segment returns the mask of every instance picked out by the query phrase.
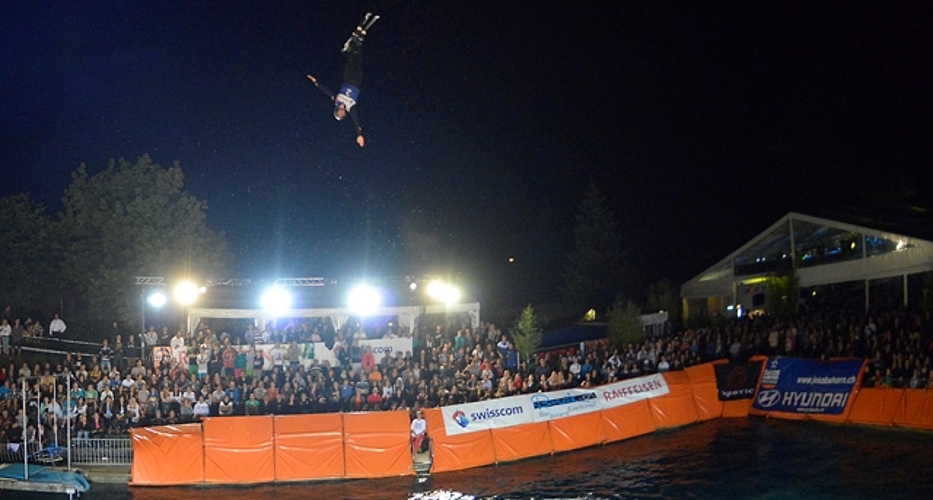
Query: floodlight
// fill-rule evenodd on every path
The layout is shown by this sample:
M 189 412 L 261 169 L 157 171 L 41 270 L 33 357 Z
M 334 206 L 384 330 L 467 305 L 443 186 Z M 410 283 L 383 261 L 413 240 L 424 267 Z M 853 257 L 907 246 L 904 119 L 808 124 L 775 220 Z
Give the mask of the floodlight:
M 436 299 L 440 299 L 441 294 L 444 287 L 443 283 L 437 280 L 433 280 L 429 282 L 426 288 L 426 291 L 429 296 Z
M 378 290 L 366 285 L 361 285 L 351 290 L 348 298 L 348 302 L 351 309 L 358 314 L 362 316 L 367 316 L 375 313 L 381 304 L 381 296 Z
M 276 286 L 272 286 L 265 291 L 262 300 L 262 307 L 266 310 L 275 314 L 283 313 L 291 308 L 292 298 L 290 293 L 282 287 Z
M 418 287 L 417 283 L 415 282 L 411 282 L 409 286 L 409 287 L 411 291 L 415 291 Z
M 157 291 L 149 295 L 147 300 L 152 307 L 156 308 L 160 308 L 164 306 L 167 302 L 167 298 L 163 292 Z
M 197 299 L 198 293 L 198 287 L 193 283 L 189 281 L 181 281 L 173 288 L 173 298 L 179 303 L 186 306 L 192 304 Z
M 461 294 L 458 289 L 451 285 L 436 280 L 429 283 L 426 290 L 429 296 L 438 301 L 449 305 L 458 302 Z
M 444 288 L 440 297 L 440 300 L 446 304 L 449 305 L 453 304 L 459 301 L 461 294 L 460 290 L 455 287 L 451 285 L 444 286 Z

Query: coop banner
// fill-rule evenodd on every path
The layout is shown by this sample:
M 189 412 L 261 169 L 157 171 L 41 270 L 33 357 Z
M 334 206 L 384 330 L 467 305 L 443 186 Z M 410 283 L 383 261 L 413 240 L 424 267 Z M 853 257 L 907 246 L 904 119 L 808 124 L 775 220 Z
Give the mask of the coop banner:
M 768 358 L 753 405 L 755 409 L 767 412 L 777 411 L 804 414 L 819 414 L 836 415 L 844 413 L 863 364 L 862 360 L 844 360 L 828 362 L 804 359 L 777 357 Z
M 649 376 L 637 378 L 600 386 L 594 389 L 599 397 L 600 409 L 607 409 L 629 404 L 646 399 L 665 395 L 671 392 L 667 383 L 661 373 Z
M 457 405 L 445 406 L 441 408 L 447 435 L 455 435 L 514 426 L 533 422 L 531 401 L 529 395 L 524 395 Z
M 718 392 L 718 400 L 727 401 L 747 399 L 753 399 L 762 365 L 761 361 L 756 362 L 719 364 L 714 366 Z

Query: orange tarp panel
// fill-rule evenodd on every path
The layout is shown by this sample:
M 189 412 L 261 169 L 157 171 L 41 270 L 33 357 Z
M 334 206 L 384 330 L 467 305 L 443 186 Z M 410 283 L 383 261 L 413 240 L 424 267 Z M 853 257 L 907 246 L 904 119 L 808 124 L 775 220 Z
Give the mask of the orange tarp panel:
M 653 432 L 656 428 L 651 412 L 648 399 L 617 407 L 599 412 L 601 416 L 601 420 L 605 442 L 618 441 Z
M 858 391 L 847 421 L 854 423 L 882 426 L 892 426 L 904 389 L 882 388 L 867 388 Z
M 185 424 L 185 425 L 136 428 L 132 430 L 133 458 L 130 485 L 176 485 L 198 483 L 204 480 L 202 437 L 202 429 L 200 424 Z
M 278 416 L 274 417 L 275 449 L 275 480 L 283 481 L 339 478 L 344 476 L 345 470 L 343 439 L 343 422 L 341 414 L 309 414 Z
M 723 408 L 722 417 L 727 418 L 746 417 L 749 415 L 749 411 L 753 402 L 753 399 L 740 399 L 742 400 L 723 401 Z
M 437 408 L 424 410 L 424 415 L 428 425 L 428 434 L 433 444 L 434 458 L 432 472 L 439 472 L 459 470 L 493 464 L 496 460 L 492 434 L 490 430 L 447 436 L 444 425 L 442 411 Z
M 668 385 L 670 390 L 669 394 L 660 397 L 648 399 L 651 411 L 656 428 L 676 427 L 696 422 L 699 418 L 689 378 L 685 371 L 663 373 L 664 378 Z
M 603 443 L 604 439 L 602 431 L 602 417 L 599 411 L 567 417 L 549 421 L 551 438 L 555 452 L 563 452 Z
M 204 478 L 206 482 L 233 484 L 247 484 L 273 481 L 275 477 L 274 466 L 273 416 L 244 416 L 242 417 L 212 417 L 203 421 L 204 451 Z
M 373 478 L 414 474 L 412 458 L 410 450 L 410 420 L 408 411 L 386 411 L 380 412 L 348 413 L 343 415 L 344 422 L 346 478 Z
M 920 429 L 933 429 L 933 391 L 929 391 L 920 389 L 904 389 L 902 397 L 894 418 L 894 425 Z
M 722 417 L 723 409 L 723 402 L 719 400 L 719 395 L 714 368 L 712 364 L 706 364 L 689 367 L 685 369 L 692 385 L 694 400 L 700 422 Z
M 548 454 L 553 452 L 550 428 L 547 422 L 539 422 L 492 430 L 492 435 L 495 451 L 496 461 L 501 462 L 517 460 L 530 457 Z

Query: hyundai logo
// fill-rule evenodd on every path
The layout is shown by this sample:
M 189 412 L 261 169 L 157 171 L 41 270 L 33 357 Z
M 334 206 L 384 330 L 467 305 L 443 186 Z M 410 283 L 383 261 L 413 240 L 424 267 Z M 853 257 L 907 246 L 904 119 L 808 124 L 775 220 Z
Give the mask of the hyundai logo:
M 771 407 L 775 405 L 780 401 L 781 395 L 779 391 L 775 389 L 774 389 L 761 392 L 758 397 L 758 404 L 762 407 L 767 408 Z

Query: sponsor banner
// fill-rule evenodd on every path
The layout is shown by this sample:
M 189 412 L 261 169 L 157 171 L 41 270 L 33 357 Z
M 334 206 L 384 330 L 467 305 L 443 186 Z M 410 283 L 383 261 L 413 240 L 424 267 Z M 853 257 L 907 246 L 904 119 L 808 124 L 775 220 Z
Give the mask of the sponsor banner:
M 397 352 L 407 353 L 412 351 L 412 338 L 398 338 L 396 339 L 373 339 L 359 341 L 362 346 L 369 345 L 372 349 L 377 363 L 387 356 L 394 358 Z M 298 343 L 301 350 L 300 363 L 307 367 L 316 359 L 319 365 L 323 365 L 326 360 L 331 367 L 340 365 L 336 356 L 322 341 L 312 343 Z M 274 366 L 273 350 L 276 344 L 254 344 L 258 355 L 262 356 L 264 360 L 263 370 L 271 370 Z M 285 354 L 284 366 L 288 366 L 287 355 L 289 344 L 284 344 L 279 345 Z M 239 346 L 238 352 L 248 352 L 248 346 Z
M 761 372 L 762 362 L 718 364 L 714 366 L 718 392 L 718 400 L 727 401 L 753 398 L 758 384 L 758 379 Z
M 413 342 L 411 337 L 406 338 L 384 339 L 369 339 L 360 341 L 360 346 L 370 346 L 375 357 L 377 363 L 387 356 L 393 358 L 400 352 L 404 355 L 406 352 L 411 353 L 413 349 Z
M 661 373 L 648 376 L 600 386 L 594 389 L 598 394 L 601 407 L 606 409 L 625 405 L 642 400 L 665 395 L 671 391 Z
M 443 416 L 447 435 L 455 435 L 497 428 L 509 427 L 533 422 L 532 412 L 531 397 L 526 395 L 441 407 L 441 412 Z
M 152 348 L 152 358 L 154 367 L 157 371 L 163 362 L 170 364 L 173 358 L 173 349 L 169 346 L 158 346 Z M 176 363 L 178 360 L 176 357 L 175 359 Z
M 373 339 L 360 341 L 361 346 L 371 346 L 377 363 L 387 356 L 393 358 L 400 352 L 404 354 L 412 352 L 412 338 L 398 338 L 396 339 Z M 313 359 L 317 359 L 322 366 L 326 360 L 332 366 L 338 366 L 338 361 L 333 351 L 329 350 L 323 342 L 299 343 L 301 350 L 300 363 L 307 367 L 311 365 Z M 174 361 L 187 367 L 189 360 L 187 347 L 173 350 L 170 346 L 158 346 L 152 348 L 152 357 L 155 368 L 158 369 L 161 363 Z M 276 353 L 273 352 L 277 344 L 255 344 L 257 355 L 262 357 L 264 361 L 263 370 L 272 370 Z M 288 367 L 287 354 L 289 344 L 282 343 L 281 347 L 284 365 Z M 247 352 L 250 346 L 235 346 L 236 352 Z
M 576 415 L 598 411 L 603 408 L 596 390 L 576 389 L 530 394 L 530 400 L 532 408 L 532 418 L 535 422 L 546 421 Z
M 773 411 L 814 414 L 843 414 L 863 365 L 863 360 L 845 360 L 826 362 L 804 359 L 776 357 L 768 359 L 753 406 L 757 410 L 768 412 Z

